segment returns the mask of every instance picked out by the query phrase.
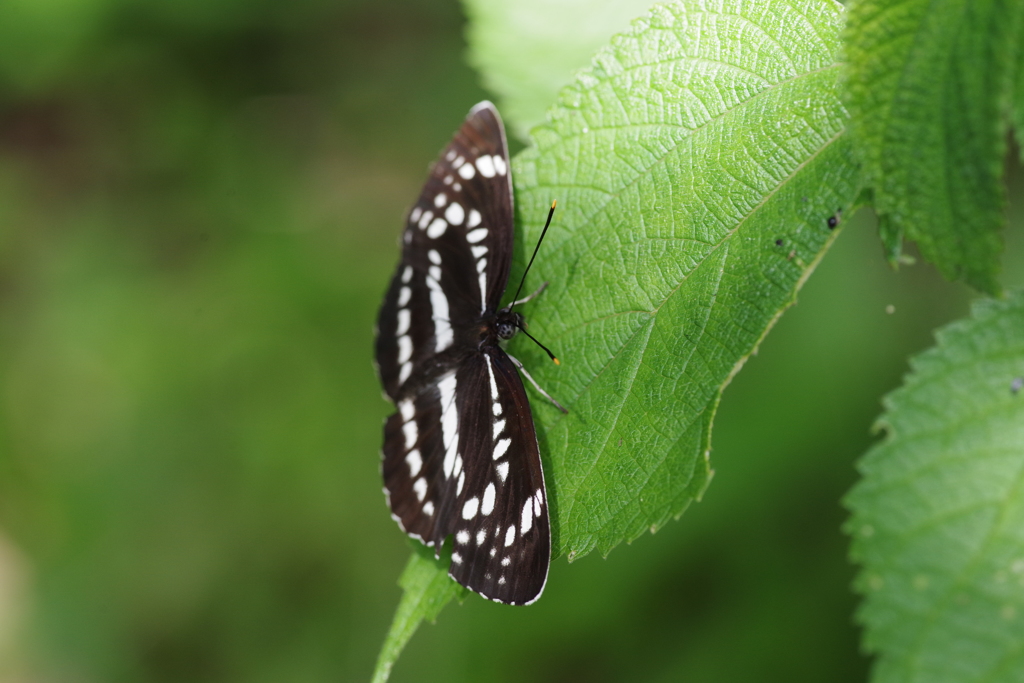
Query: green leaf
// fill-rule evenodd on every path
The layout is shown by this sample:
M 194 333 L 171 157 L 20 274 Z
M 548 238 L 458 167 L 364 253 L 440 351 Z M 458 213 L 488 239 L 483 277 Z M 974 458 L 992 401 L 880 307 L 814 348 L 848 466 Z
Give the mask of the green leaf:
M 607 44 L 614 33 L 627 29 L 631 20 L 643 14 L 653 4 L 652 0 L 519 0 L 512 2 L 501 0 L 464 0 L 465 10 L 470 20 L 467 31 L 469 61 L 481 74 L 485 87 L 496 94 L 505 122 L 519 138 L 526 140 L 530 129 L 544 121 L 545 113 L 561 89 L 572 81 L 574 72 L 586 66 L 597 49 Z
M 840 208 L 850 210 L 860 179 L 843 132 L 847 117 L 837 95 L 837 41 L 844 14 L 840 5 L 821 1 L 721 2 L 712 11 L 696 0 L 657 8 L 595 57 L 594 65 L 564 90 L 546 125 L 533 130 L 535 144 L 514 161 L 522 245 L 533 245 L 552 198 L 560 207 L 526 289 L 546 279 L 552 286 L 530 310 L 531 332 L 563 357 L 557 369 L 528 340 L 516 339 L 512 348 L 543 386 L 571 410 L 565 417 L 541 399 L 533 401 L 547 467 L 556 552 L 574 558 L 597 548 L 603 553 L 667 522 L 701 496 L 708 482 L 711 426 L 721 393 L 798 290 L 835 236 L 827 221 Z
M 1018 388 L 1024 377 L 1024 293 L 1017 293 L 1005 301 L 984 300 L 975 305 L 971 319 L 955 323 L 939 333 L 937 346 L 911 361 L 912 371 L 902 387 L 885 399 L 886 412 L 878 424 L 888 435 L 858 464 L 863 477 L 845 500 L 853 514 L 846 529 L 854 537 L 852 555 L 863 567 L 855 586 L 866 597 L 858 615 L 865 628 L 865 647 L 879 654 L 873 681 L 882 682 L 1020 681 L 1024 675 L 1024 392 Z
M 1003 164 L 1018 31 L 1024 5 L 1017 0 L 861 0 L 851 4 L 846 44 L 848 98 L 857 148 L 866 165 L 886 252 L 895 264 L 903 235 L 916 241 L 923 255 L 935 264 L 948 279 L 961 279 L 983 292 L 998 293 L 996 274 L 1002 246 L 999 233 L 1004 221 Z
M 837 235 L 841 210 L 851 211 L 861 181 L 844 128 L 848 118 L 837 94 L 837 48 L 843 13 L 840 4 L 818 0 L 722 1 L 709 10 L 698 0 L 658 7 L 610 43 L 561 95 L 546 124 L 533 130 L 534 144 L 513 160 L 518 216 L 517 258 L 510 281 L 517 282 L 553 198 L 560 206 L 525 290 L 549 280 L 551 287 L 537 302 L 524 307 L 533 334 L 556 351 L 563 362 L 558 368 L 522 334 L 509 347 L 543 386 L 570 409 L 566 417 L 534 392 L 531 399 L 546 470 L 555 556 L 577 557 L 596 548 L 603 553 L 677 517 L 708 485 L 711 426 L 723 390 L 786 307 Z M 443 599 L 447 586 L 425 581 L 419 599 Z
M 450 561 L 450 548 L 447 548 L 440 559 L 435 559 L 433 549 L 418 544 L 399 580 L 403 595 L 386 639 L 377 660 L 372 683 L 383 683 L 388 680 L 392 668 L 403 648 L 424 619 L 433 623 L 444 606 L 454 597 L 463 597 L 467 591 L 447 577 L 447 568 Z

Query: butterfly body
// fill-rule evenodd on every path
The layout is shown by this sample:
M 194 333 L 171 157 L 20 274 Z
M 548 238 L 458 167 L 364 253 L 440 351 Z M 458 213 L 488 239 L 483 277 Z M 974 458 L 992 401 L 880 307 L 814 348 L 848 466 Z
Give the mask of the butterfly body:
M 409 212 L 401 241 L 402 255 L 377 320 L 376 360 L 383 388 L 398 410 L 385 423 L 382 472 L 391 514 L 405 532 L 439 551 L 448 537 L 454 536 L 450 574 L 459 583 L 497 602 L 526 605 L 538 598 L 546 581 L 550 552 L 548 507 L 540 456 L 528 398 L 514 362 L 500 346 L 524 327 L 523 316 L 510 306 L 500 307 L 511 265 L 513 242 L 512 188 L 504 130 L 494 105 L 484 102 L 473 108 L 430 172 L 417 203 Z

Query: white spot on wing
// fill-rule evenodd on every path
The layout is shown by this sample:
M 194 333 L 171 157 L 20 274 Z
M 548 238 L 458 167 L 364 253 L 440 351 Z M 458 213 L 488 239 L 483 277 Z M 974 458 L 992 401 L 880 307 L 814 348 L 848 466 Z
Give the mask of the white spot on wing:
M 504 419 L 496 420 L 493 426 L 493 438 L 496 439 L 501 434 L 504 429 L 506 423 Z
M 432 501 L 428 501 L 423 505 L 422 512 L 428 516 L 432 516 L 434 512 L 434 505 Z
M 396 333 L 403 336 L 409 329 L 411 319 L 411 315 L 409 309 L 405 308 L 398 309 L 397 318 L 397 328 Z
M 492 400 L 497 401 L 499 397 L 498 390 L 493 369 L 492 362 L 490 356 L 485 354 L 485 359 L 487 363 Z
M 415 223 L 420 217 L 422 213 L 422 209 L 419 207 L 415 207 L 412 211 L 410 215 L 409 219 L 411 223 Z
M 447 300 L 442 293 L 436 290 L 431 290 L 431 299 L 435 312 L 434 320 L 435 324 L 435 334 L 436 342 L 435 351 L 438 352 L 445 350 L 453 343 L 453 333 L 450 324 L 447 319 L 448 313 Z
M 398 358 L 398 363 L 403 363 L 407 361 L 411 358 L 412 350 L 412 339 L 407 335 L 403 335 L 398 338 L 399 351 Z
M 409 421 L 415 416 L 415 409 L 414 402 L 410 399 L 405 399 L 399 402 L 398 407 L 404 421 Z
M 449 320 L 449 311 L 448 300 L 439 283 L 440 269 L 436 266 L 431 266 L 431 274 L 425 279 L 430 292 L 430 300 L 432 308 L 432 317 L 435 327 L 435 351 L 439 352 L 449 347 L 453 342 L 454 336 Z M 437 277 L 433 277 L 435 268 Z
M 452 562 L 456 564 L 461 564 L 462 562 L 462 558 L 460 554 L 456 552 L 452 552 Z
M 426 480 L 422 476 L 415 481 L 413 485 L 413 489 L 419 501 L 423 501 L 426 493 L 427 488 L 427 484 Z
M 418 226 L 423 230 L 428 225 L 433 218 L 433 212 L 429 210 L 424 212 L 418 222 Z
M 398 300 L 398 306 L 403 307 L 408 303 L 411 297 L 411 289 L 408 287 L 401 287 Z M 411 271 L 411 267 L 409 270 Z
M 405 448 L 408 449 L 414 447 L 418 439 L 418 432 L 417 423 L 413 420 L 404 423 L 402 428 L 405 438 Z
M 449 205 L 445 212 L 445 219 L 453 225 L 461 225 L 465 217 L 465 213 L 463 207 L 458 202 L 454 202 Z
M 472 253 L 475 258 L 479 258 L 483 256 L 488 252 L 488 248 L 485 246 L 472 246 L 471 249 Z
M 432 222 L 427 230 L 427 236 L 433 239 L 438 238 L 444 234 L 448 226 L 447 222 L 442 218 L 438 217 Z
M 481 294 L 481 311 L 482 313 L 486 311 L 487 301 L 487 277 L 486 272 L 481 272 L 478 277 Z
M 458 173 L 463 179 L 467 180 L 472 179 L 475 175 L 476 170 L 472 164 L 467 163 L 458 168 Z
M 496 468 L 497 472 L 502 483 L 506 481 L 509 469 L 509 463 L 506 461 L 497 463 Z
M 446 477 L 451 477 L 455 463 L 458 438 L 458 415 L 455 403 L 456 381 L 454 373 L 449 373 L 438 382 L 438 387 L 442 411 L 441 419 L 442 433 L 442 439 L 446 452 L 443 462 L 443 470 Z
M 439 252 L 435 249 L 430 249 L 428 252 L 428 258 L 430 262 L 436 265 L 441 265 L 441 257 Z
M 510 557 L 504 557 L 501 561 L 501 566 L 508 567 L 511 563 L 511 561 Z
M 533 522 L 533 500 L 532 497 L 525 502 L 521 513 L 520 530 L 521 535 L 524 535 L 531 530 Z
M 476 166 L 482 176 L 489 178 L 494 177 L 496 172 L 492 158 L 487 155 L 479 157 L 476 161 Z
M 511 444 L 511 440 L 507 438 L 498 441 L 495 446 L 493 455 L 493 459 L 497 460 L 504 456 Z
M 478 273 L 483 273 L 486 268 L 487 264 L 487 258 L 480 258 L 477 262 L 476 266 Z
M 399 375 L 399 384 L 404 383 L 411 373 L 412 366 L 411 362 L 407 362 L 402 364 Z
M 465 477 L 465 473 L 461 471 L 458 475 L 457 491 L 456 495 L 460 495 L 464 485 Z
M 476 542 L 479 547 L 485 542 L 487 537 L 487 533 L 486 529 L 480 529 L 476 536 Z
M 479 498 L 473 497 L 466 501 L 462 510 L 462 517 L 467 520 L 471 519 L 476 516 L 479 506 Z
M 504 158 L 499 155 L 493 155 L 493 162 L 496 170 L 498 174 L 504 176 L 507 171 L 507 166 Z
M 480 224 L 482 220 L 481 214 L 475 209 L 471 209 L 469 213 L 469 218 L 467 223 L 467 227 L 473 228 Z
M 481 514 L 485 516 L 489 515 L 493 511 L 495 502 L 496 492 L 493 482 L 488 484 L 483 495 L 481 506 Z
M 460 530 L 456 535 L 456 541 L 461 544 L 467 544 L 470 539 L 470 533 L 466 530 Z
M 501 404 L 496 401 L 492 407 L 493 413 L 496 417 L 502 415 L 502 411 Z
M 452 149 L 448 151 L 445 157 L 446 160 L 450 162 L 454 159 L 456 155 L 456 151 Z
M 439 208 L 443 207 L 447 203 L 447 199 L 446 194 L 442 192 L 435 196 L 434 203 L 435 207 Z
M 439 283 L 441 276 L 441 271 L 440 267 L 432 264 L 429 268 L 429 276 L 434 279 L 435 282 Z
M 505 547 L 511 546 L 514 540 L 515 536 L 515 525 L 510 525 L 507 530 L 505 536 Z
M 487 237 L 488 232 L 488 228 L 478 228 L 467 233 L 466 238 L 470 243 L 477 243 L 481 241 Z
M 410 476 L 415 477 L 418 475 L 422 467 L 422 458 L 419 449 L 414 449 L 408 453 L 405 459 L 410 469 Z
M 443 178 L 443 183 L 446 185 L 451 185 L 453 181 L 453 177 L 450 175 L 446 175 L 444 179 Z
M 499 577 L 498 584 L 500 585 L 504 585 L 506 582 L 506 580 L 504 576 L 500 576 L 502 577 Z
M 401 279 L 403 283 L 407 283 L 410 281 L 413 274 L 413 268 L 407 265 L 404 270 Z

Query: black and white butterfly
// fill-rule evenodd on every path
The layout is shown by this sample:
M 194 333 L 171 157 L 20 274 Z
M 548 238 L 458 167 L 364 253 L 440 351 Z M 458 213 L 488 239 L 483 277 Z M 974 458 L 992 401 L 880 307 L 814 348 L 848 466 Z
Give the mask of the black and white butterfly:
M 496 107 L 487 101 L 476 104 L 433 166 L 419 198 L 408 215 L 402 238 L 402 255 L 379 314 L 375 354 L 384 391 L 399 409 L 385 423 L 382 469 L 385 493 L 394 519 L 406 533 L 435 548 L 437 555 L 448 536 L 455 535 L 449 575 L 461 584 L 497 602 L 522 605 L 538 599 L 547 579 L 550 551 L 548 502 L 537 439 L 526 392 L 516 369 L 523 367 L 498 345 L 523 327 L 523 317 L 510 306 L 500 308 L 510 269 L 513 247 L 513 197 L 506 138 Z

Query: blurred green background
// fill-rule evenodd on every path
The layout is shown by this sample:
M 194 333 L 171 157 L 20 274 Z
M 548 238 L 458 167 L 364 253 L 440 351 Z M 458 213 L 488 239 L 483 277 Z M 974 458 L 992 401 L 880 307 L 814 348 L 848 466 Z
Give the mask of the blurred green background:
M 455 1 L 201 0 L 5 0 L 0 5 L 0 681 L 366 681 L 400 595 L 396 583 L 410 548 L 386 511 L 377 469 L 382 420 L 387 413 L 371 364 L 373 318 L 397 256 L 396 236 L 433 158 L 473 103 L 488 96 L 464 61 L 464 16 Z M 506 608 L 472 597 L 417 633 L 394 672 L 393 681 L 864 681 L 870 661 L 859 653 L 840 498 L 856 478 L 852 463 L 868 446 L 881 395 L 898 384 L 909 354 L 930 346 L 933 327 L 965 314 L 969 295 L 922 264 L 893 273 L 885 266 L 869 215 L 854 217 L 789 313 L 725 394 L 711 457 L 716 476 L 704 500 L 666 529 L 609 555 L 554 563 L 544 599 L 531 608 Z M 1020 169 L 1012 164 L 1006 284 L 1024 285 Z

